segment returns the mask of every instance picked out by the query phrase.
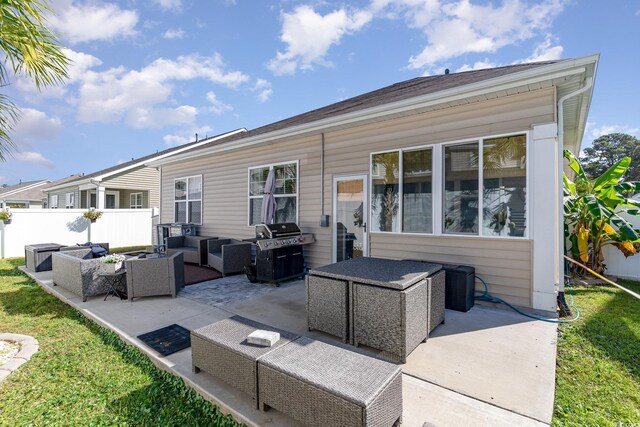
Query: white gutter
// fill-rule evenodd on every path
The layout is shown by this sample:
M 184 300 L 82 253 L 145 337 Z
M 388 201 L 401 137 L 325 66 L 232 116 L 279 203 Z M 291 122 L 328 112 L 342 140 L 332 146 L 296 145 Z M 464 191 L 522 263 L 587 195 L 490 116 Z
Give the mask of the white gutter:
M 148 162 L 149 166 L 157 166 L 170 163 L 246 147 L 287 137 L 297 136 L 301 134 L 325 131 L 330 126 L 341 126 L 414 110 L 503 90 L 559 78 L 565 78 L 585 73 L 586 66 L 597 60 L 597 54 L 573 60 L 567 60 L 532 69 L 445 90 L 378 106 L 304 124 L 274 131 L 266 134 L 236 140 L 228 143 L 178 155 L 164 161 L 158 161 Z
M 588 77 L 583 87 L 560 98 L 557 103 L 558 115 L 558 178 L 559 182 L 558 187 L 558 212 L 557 231 L 558 241 L 563 247 L 564 239 L 563 212 L 563 192 L 561 184 L 564 170 L 563 152 L 564 148 L 564 115 L 563 106 L 564 102 L 591 89 L 594 81 L 593 77 Z M 564 270 L 562 267 L 564 263 L 564 252 L 560 246 L 558 252 L 558 268 L 559 278 L 563 278 Z M 559 279 L 559 291 L 564 294 L 564 279 Z
M 150 160 L 141 161 L 113 171 L 100 175 L 95 176 L 89 179 L 82 179 L 78 181 L 73 181 L 53 187 L 48 188 L 47 191 L 50 191 L 71 186 L 78 186 L 92 182 L 94 180 L 101 181 L 111 176 L 124 172 L 128 170 L 147 165 Z M 237 134 L 247 132 L 247 128 L 242 128 L 225 133 L 216 137 L 204 139 L 195 144 L 189 145 L 171 152 L 160 155 L 154 158 L 153 162 L 163 159 L 206 144 L 211 142 Z

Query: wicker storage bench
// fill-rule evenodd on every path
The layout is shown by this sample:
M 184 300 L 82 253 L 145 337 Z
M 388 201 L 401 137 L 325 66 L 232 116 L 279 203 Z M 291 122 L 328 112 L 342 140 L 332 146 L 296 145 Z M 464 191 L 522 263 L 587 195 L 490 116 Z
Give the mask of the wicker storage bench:
M 388 427 L 400 422 L 402 414 L 402 377 L 400 368 L 393 364 L 366 356 L 305 337 L 302 337 L 265 355 L 258 360 L 258 369 L 259 401 L 261 409 L 265 410 L 272 407 L 309 426 L 373 426 Z
M 347 342 L 349 338 L 349 314 L 348 310 L 349 306 L 348 302 L 349 296 L 349 282 L 315 275 L 307 275 L 305 279 L 306 283 L 308 323 L 307 324 L 309 330 L 318 330 L 342 338 L 343 342 Z
M 265 355 L 296 339 L 298 335 L 238 316 L 229 318 L 192 331 L 191 334 L 192 368 L 194 372 L 204 371 L 243 391 L 257 401 L 257 367 L 256 362 Z M 262 347 L 248 344 L 246 339 L 249 334 L 258 329 L 280 332 L 280 340 L 271 347 Z
M 52 253 L 58 252 L 63 245 L 52 243 L 45 243 L 41 244 L 24 245 L 26 269 L 37 272 L 44 271 L 48 271 L 52 270 Z

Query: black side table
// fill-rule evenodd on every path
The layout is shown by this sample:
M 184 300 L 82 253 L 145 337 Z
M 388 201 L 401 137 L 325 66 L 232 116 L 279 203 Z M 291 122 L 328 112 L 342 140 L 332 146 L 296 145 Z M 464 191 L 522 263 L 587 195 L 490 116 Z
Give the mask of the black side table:
M 117 296 L 121 299 L 126 299 L 126 294 L 124 297 L 118 290 L 118 286 L 126 290 L 126 269 L 122 269 L 114 273 L 99 273 L 98 275 L 104 279 L 106 283 L 110 286 L 111 290 L 107 294 L 104 299 L 104 302 L 110 296 Z

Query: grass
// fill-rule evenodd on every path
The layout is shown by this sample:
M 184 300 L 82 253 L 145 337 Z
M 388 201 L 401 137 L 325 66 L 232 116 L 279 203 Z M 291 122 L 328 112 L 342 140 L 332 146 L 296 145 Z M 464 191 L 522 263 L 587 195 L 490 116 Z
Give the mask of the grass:
M 46 293 L 34 282 L 15 267 L 25 264 L 22 258 L 0 259 L 0 331 L 34 336 L 39 342 L 39 351 L 34 357 L 0 384 L 0 426 L 32 426 L 36 425 L 59 426 L 113 426 L 155 425 L 170 426 L 238 426 L 232 419 L 221 414 L 218 409 L 185 385 L 182 380 L 155 367 L 147 357 L 135 348 L 122 342 L 116 334 L 98 326 L 58 299 Z
M 640 426 L 640 301 L 612 286 L 573 287 L 575 302 L 580 311 L 581 317 L 577 322 L 560 325 L 559 332 L 555 404 L 553 426 Z M 640 293 L 640 283 L 622 280 L 619 284 Z

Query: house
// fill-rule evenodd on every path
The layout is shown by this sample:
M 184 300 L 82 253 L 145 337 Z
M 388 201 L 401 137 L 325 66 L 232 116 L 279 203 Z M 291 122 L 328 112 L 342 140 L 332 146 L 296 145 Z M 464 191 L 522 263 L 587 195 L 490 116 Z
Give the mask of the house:
M 54 183 L 44 189 L 46 206 L 51 209 L 62 208 L 73 209 L 85 209 L 89 208 L 106 209 L 130 209 L 159 207 L 160 201 L 159 187 L 160 177 L 160 172 L 158 168 L 146 166 L 146 163 L 160 160 L 179 153 L 246 131 L 246 129 L 238 129 L 223 134 L 198 140 L 191 143 L 168 149 L 92 173 L 79 175 L 72 179 Z
M 8 207 L 11 208 L 42 208 L 42 189 L 47 186 L 50 182 L 49 180 L 35 180 L 33 181 L 21 181 L 15 185 L 4 185 L 0 187 L 0 208 Z
M 519 306 L 555 312 L 557 291 L 562 279 L 562 194 L 563 148 L 577 152 L 585 129 L 599 56 L 542 62 L 416 78 L 402 82 L 246 132 L 232 135 L 147 164 L 161 169 L 161 222 L 188 222 L 199 225 L 200 235 L 246 238 L 254 236 L 254 225 L 259 222 L 263 185 L 270 170 L 276 173 L 277 222 L 297 222 L 303 232 L 314 233 L 317 242 L 305 247 L 306 264 L 311 268 L 354 256 L 433 260 L 447 263 L 472 265 L 488 285 L 491 293 Z

